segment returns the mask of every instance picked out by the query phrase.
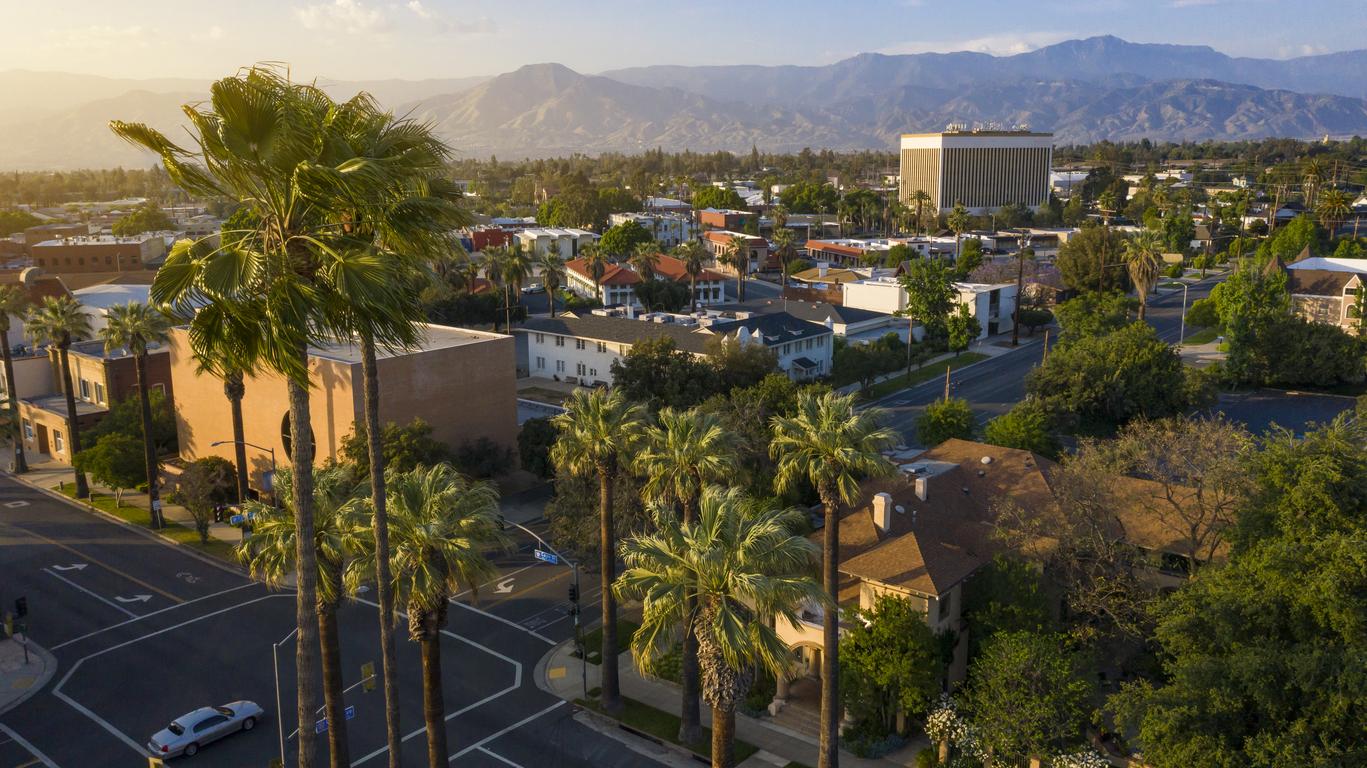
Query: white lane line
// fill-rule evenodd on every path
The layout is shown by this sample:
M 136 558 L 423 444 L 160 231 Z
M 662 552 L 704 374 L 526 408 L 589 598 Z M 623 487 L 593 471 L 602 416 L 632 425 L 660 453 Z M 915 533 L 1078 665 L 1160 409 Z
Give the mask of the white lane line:
M 254 581 L 246 584 L 194 599 L 149 613 L 87 634 L 51 647 L 48 651 L 55 651 L 63 647 L 128 624 L 157 615 L 164 612 L 187 606 L 200 601 L 205 600 L 238 590 L 257 585 Z
M 52 576 L 83 592 L 113 608 L 135 619 L 140 618 L 138 615 L 118 605 L 80 585 L 75 583 L 47 568 L 43 568 L 42 570 Z
M 477 750 L 504 763 L 515 768 L 523 768 L 522 766 L 508 759 L 481 746 Z
M 485 744 L 542 716 L 567 703 L 564 699 L 558 701 L 549 707 L 514 724 L 509 726 L 449 757 L 448 762 L 452 762 L 473 750 L 481 748 Z
M 458 716 L 483 705 L 519 688 L 522 683 L 522 664 L 500 653 L 464 637 L 443 629 L 441 633 L 470 645 L 513 665 L 515 673 L 513 684 L 504 689 L 447 715 L 444 720 L 449 721 Z M 353 767 L 361 764 L 388 751 L 387 745 L 351 763 Z M 407 741 L 427 732 L 425 727 L 402 737 L 402 741 Z M 379 604 L 357 597 L 357 601 L 379 608 Z M 407 618 L 407 613 L 395 610 L 396 615 Z
M 85 661 L 141 641 L 238 608 L 275 597 L 292 597 L 292 595 L 277 593 L 261 597 L 219 610 L 148 634 L 102 650 L 84 657 L 77 661 L 53 689 L 53 694 L 129 745 L 143 757 L 151 756 L 145 747 L 131 739 L 109 723 L 75 701 L 60 690 Z
M 0 731 L 10 736 L 12 740 L 18 743 L 41 762 L 48 768 L 59 768 L 56 763 L 49 758 L 30 743 L 15 732 L 2 724 L 0 724 Z
M 559 643 L 546 637 L 536 632 L 504 618 L 463 603 L 458 602 L 453 599 L 451 603 L 469 610 L 496 620 L 514 628 L 527 633 L 553 646 Z

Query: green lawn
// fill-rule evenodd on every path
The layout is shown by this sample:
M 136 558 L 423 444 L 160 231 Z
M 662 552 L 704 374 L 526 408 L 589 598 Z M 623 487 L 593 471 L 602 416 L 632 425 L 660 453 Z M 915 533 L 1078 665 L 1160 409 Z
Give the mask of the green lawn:
M 586 634 L 584 638 L 586 655 L 591 663 L 597 664 L 601 663 L 602 629 L 601 627 Z M 639 625 L 629 620 L 619 619 L 617 625 L 617 636 L 619 654 L 629 648 L 632 639 Z
M 1183 343 L 1186 345 L 1193 345 L 1206 344 L 1212 342 L 1223 333 L 1223 329 L 1218 326 L 1207 328 L 1199 332 L 1188 337 Z
M 159 531 L 151 526 L 150 511 L 126 504 L 116 508 L 114 496 L 91 491 L 90 499 L 95 507 L 112 515 L 213 556 L 231 563 L 238 563 L 232 554 L 232 545 L 211 537 L 207 544 L 202 544 L 198 534 L 194 529 L 169 521 L 164 528 Z M 65 488 L 54 487 L 51 489 L 73 499 L 75 492 L 74 483 L 67 483 Z
M 889 394 L 930 379 L 943 376 L 947 367 L 951 366 L 956 369 L 986 358 L 987 355 L 976 353 L 962 353 L 957 360 L 953 358 L 924 366 L 921 370 L 912 370 L 910 379 L 904 374 L 877 384 L 871 387 L 868 394 L 869 399 L 874 400 Z
M 679 717 L 624 696 L 622 698 L 624 706 L 623 711 L 614 718 L 627 725 L 670 742 L 684 747 L 703 757 L 710 757 L 711 729 L 704 727 L 704 740 L 694 744 L 681 743 L 677 738 L 680 725 Z M 737 739 L 734 743 L 736 763 L 740 763 L 759 751 L 758 747 Z M 598 702 L 575 699 L 576 703 L 587 708 L 599 711 Z

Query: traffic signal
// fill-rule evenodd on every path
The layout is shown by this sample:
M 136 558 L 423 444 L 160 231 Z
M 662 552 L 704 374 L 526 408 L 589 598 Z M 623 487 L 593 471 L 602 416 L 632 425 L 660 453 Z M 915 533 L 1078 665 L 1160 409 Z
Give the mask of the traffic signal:
M 26 597 L 21 597 L 16 599 L 15 604 L 15 609 L 14 618 L 24 618 L 27 614 L 27 602 Z
M 568 598 L 571 603 L 577 603 L 579 599 L 578 587 L 575 583 L 568 586 Z
M 362 665 L 361 669 L 363 677 L 363 690 L 368 692 L 374 690 L 375 686 L 375 669 L 373 661 Z
M 215 505 L 213 509 L 214 521 L 216 523 L 223 523 L 224 511 L 222 505 Z

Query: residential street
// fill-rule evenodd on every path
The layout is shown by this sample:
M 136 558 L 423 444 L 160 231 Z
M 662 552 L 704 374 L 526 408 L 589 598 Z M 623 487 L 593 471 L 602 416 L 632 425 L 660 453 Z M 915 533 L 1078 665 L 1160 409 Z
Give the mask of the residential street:
M 40 763 L 65 768 L 144 765 L 147 738 L 176 717 L 199 707 L 248 698 L 266 709 L 265 722 L 205 747 L 191 762 L 200 767 L 266 766 L 280 751 L 272 647 L 294 629 L 294 594 L 276 592 L 5 478 L 0 480 L 0 596 L 9 610 L 17 597 L 27 597 L 31 640 L 57 656 L 57 676 L 34 697 L 0 716 L 0 723 L 21 737 L 2 746 L 3 768 Z M 501 578 L 481 587 L 477 609 L 468 593 L 458 596 L 443 641 L 443 675 L 452 766 L 533 766 L 545 754 L 556 754 L 556 766 L 640 765 L 643 759 L 618 743 L 571 720 L 571 707 L 533 684 L 535 665 L 554 645 L 573 635 L 573 621 L 565 615 L 570 568 L 533 559 L 531 539 L 517 530 L 520 551 L 498 557 Z M 398 645 L 403 726 L 408 733 L 404 765 L 427 765 L 418 645 L 408 642 L 401 617 Z M 380 661 L 375 606 L 362 600 L 343 607 L 339 615 L 345 683 L 350 686 L 361 680 L 361 664 Z M 383 693 L 355 688 L 345 695 L 356 716 L 348 722 L 352 765 L 384 765 Z M 279 667 L 286 733 L 294 732 L 295 646 L 292 639 L 279 647 Z M 587 623 L 597 618 L 598 581 L 580 576 Z M 328 764 L 326 740 L 319 737 L 320 766 Z M 294 744 L 286 740 L 286 765 L 293 765 Z

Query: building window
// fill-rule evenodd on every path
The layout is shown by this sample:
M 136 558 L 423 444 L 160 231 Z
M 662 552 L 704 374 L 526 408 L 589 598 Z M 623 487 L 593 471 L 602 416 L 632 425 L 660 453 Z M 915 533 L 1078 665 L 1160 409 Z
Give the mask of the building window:
M 545 369 L 545 357 L 536 357 L 536 365 L 537 369 L 541 370 Z
M 556 371 L 559 373 L 565 373 L 565 362 L 562 360 L 556 360 Z
M 952 593 L 938 599 L 938 621 L 943 621 L 949 616 L 950 612 Z
M 585 365 L 582 363 L 576 363 L 576 375 L 581 376 L 586 375 L 587 370 Z
M 597 342 L 597 351 L 600 353 L 605 353 L 607 350 L 607 346 L 605 342 Z
M 53 434 L 55 451 L 58 452 L 64 453 L 64 439 L 62 433 L 54 429 Z
M 91 400 L 91 386 L 89 381 L 81 378 L 79 385 L 80 397 L 84 400 Z
M 816 341 L 817 348 L 824 347 L 824 343 L 825 337 L 818 337 Z
M 165 395 L 166 391 L 165 384 L 161 383 L 151 384 L 151 389 Z
M 540 333 L 535 333 L 535 343 L 540 344 L 544 344 L 544 334 Z
M 806 349 L 809 350 L 813 349 L 814 345 L 814 341 L 811 339 L 806 340 Z
M 594 377 L 596 378 L 598 374 L 597 375 L 597 370 L 594 368 L 590 368 L 589 371 L 589 376 Z
M 103 384 L 97 382 L 95 385 L 95 401 L 102 404 L 106 403 L 105 388 Z
M 620 355 L 627 355 L 628 345 L 622 344 L 618 348 Z
M 83 266 L 85 265 L 85 261 L 84 257 L 78 257 L 78 264 L 79 266 Z
M 576 339 L 576 350 L 584 350 L 586 346 L 585 340 L 581 339 Z
M 555 339 L 555 346 L 560 347 L 564 347 L 564 337 L 556 336 Z
M 105 259 L 105 264 L 108 265 L 112 265 L 112 257 L 110 256 L 106 256 Z
M 65 266 L 70 266 L 71 264 L 71 259 L 67 256 L 64 260 Z
M 42 267 L 46 266 L 44 258 L 39 258 L 38 261 L 38 266 Z
M 34 438 L 34 434 L 32 424 L 29 420 L 24 420 L 23 423 L 25 439 L 31 442 Z

